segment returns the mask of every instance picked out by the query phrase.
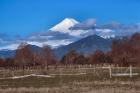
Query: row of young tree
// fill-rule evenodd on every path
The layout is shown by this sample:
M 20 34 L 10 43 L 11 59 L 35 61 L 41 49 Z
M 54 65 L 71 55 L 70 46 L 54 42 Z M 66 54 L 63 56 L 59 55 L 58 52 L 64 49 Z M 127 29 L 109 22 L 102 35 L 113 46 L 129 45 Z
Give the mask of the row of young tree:
M 80 53 L 78 53 L 74 50 L 69 51 L 68 53 L 64 55 L 64 56 L 61 60 L 57 60 L 52 51 L 48 46 L 44 46 L 43 48 L 40 48 L 26 44 L 26 43 L 21 44 L 16 51 L 16 54 L 14 58 L 0 58 L 0 67 L 23 67 L 21 68 L 30 67 L 39 66 L 44 67 L 48 67 L 48 65 L 53 65 L 62 64 L 66 65 L 71 64 L 105 64 L 103 63 L 111 64 L 115 64 L 123 66 L 129 66 L 131 63 L 131 65 L 140 66 L 140 33 L 136 33 L 130 37 L 126 37 L 118 40 L 114 40 L 112 44 L 111 50 L 105 53 L 99 50 L 96 51 L 89 55 L 85 55 Z

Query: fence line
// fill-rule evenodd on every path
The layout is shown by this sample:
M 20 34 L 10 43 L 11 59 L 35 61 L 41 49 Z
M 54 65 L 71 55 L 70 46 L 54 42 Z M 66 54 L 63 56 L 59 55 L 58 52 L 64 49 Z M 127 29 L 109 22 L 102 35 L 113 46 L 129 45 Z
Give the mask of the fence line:
M 118 73 L 112 74 L 111 65 L 109 70 L 110 72 L 110 78 L 112 78 L 112 76 L 129 76 L 131 78 L 134 76 L 139 75 L 139 73 L 133 73 L 133 69 L 131 65 L 130 65 L 123 74 L 122 72 L 120 73 Z M 129 69 L 129 72 L 126 71 Z
M 51 69 L 43 69 L 43 70 L 40 68 L 36 69 L 32 69 L 18 70 L 12 70 L 4 69 L 6 70 L 2 69 L 0 70 L 1 74 L 0 72 L 0 76 L 6 77 L 7 73 L 13 74 L 11 75 L 14 76 L 18 73 L 21 73 L 22 75 L 32 74 L 41 73 L 50 75 L 53 74 L 51 75 L 55 74 L 60 75 L 60 79 L 61 77 L 61 75 L 83 75 L 88 73 L 88 74 L 92 73 L 90 74 L 96 74 L 94 75 L 99 74 L 106 73 L 110 74 L 108 75 L 111 79 L 113 77 L 128 76 L 131 78 L 134 76 L 139 75 L 140 73 L 140 72 L 138 73 L 136 73 L 132 70 L 134 69 L 138 69 L 136 68 L 140 69 L 139 67 L 132 67 L 130 64 L 130 67 L 119 67 L 112 65 L 58 65 L 56 69 L 55 70 L 55 66 L 50 66 L 49 68 Z M 101 70 L 101 73 L 97 73 L 99 69 L 100 72 Z M 117 72 L 117 68 L 119 71 L 121 72 Z M 21 72 L 23 71 L 23 74 Z M 104 72 L 105 71 L 107 72 Z

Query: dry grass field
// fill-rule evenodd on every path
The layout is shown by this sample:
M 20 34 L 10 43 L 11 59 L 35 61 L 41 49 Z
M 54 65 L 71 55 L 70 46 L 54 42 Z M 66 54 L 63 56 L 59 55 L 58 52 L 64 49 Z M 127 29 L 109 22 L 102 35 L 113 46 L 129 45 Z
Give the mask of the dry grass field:
M 138 73 L 138 75 L 132 77 L 126 76 L 122 76 L 114 77 L 113 75 L 111 79 L 110 76 L 109 70 L 107 66 L 103 67 L 102 66 L 86 65 L 76 66 L 70 65 L 68 66 L 58 66 L 56 69 L 55 66 L 50 66 L 49 69 L 32 68 L 24 70 L 19 70 L 5 69 L 1 68 L 0 73 L 0 93 L 140 93 L 140 68 L 132 68 L 133 73 Z M 129 74 L 129 68 L 123 67 L 112 67 L 112 73 L 124 73 L 128 72 Z

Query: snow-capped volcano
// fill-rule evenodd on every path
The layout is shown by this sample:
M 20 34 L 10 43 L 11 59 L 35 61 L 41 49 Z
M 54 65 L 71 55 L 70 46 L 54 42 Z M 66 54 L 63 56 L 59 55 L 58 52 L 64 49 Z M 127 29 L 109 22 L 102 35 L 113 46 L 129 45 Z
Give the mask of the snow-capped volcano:
M 74 26 L 79 23 L 79 22 L 74 19 L 70 18 L 66 18 L 58 24 L 51 28 L 50 30 L 52 31 L 56 31 L 64 33 L 68 33 L 70 31 L 69 28 Z
M 65 34 L 76 37 L 82 37 L 80 36 L 86 33 L 86 31 L 82 30 L 73 30 L 69 28 L 73 28 L 75 26 L 80 24 L 81 23 L 76 20 L 72 18 L 65 18 L 65 19 L 50 29 L 49 30 L 49 31 L 54 32 L 64 33 Z

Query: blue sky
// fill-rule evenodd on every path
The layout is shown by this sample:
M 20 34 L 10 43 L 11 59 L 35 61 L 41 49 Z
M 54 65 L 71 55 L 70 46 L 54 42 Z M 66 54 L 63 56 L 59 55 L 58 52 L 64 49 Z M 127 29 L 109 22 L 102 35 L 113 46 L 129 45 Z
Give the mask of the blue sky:
M 140 21 L 140 0 L 0 0 L 0 36 L 3 37 L 9 37 L 22 36 L 26 36 L 32 33 L 40 31 L 45 31 L 62 20 L 67 17 L 72 18 L 74 18 L 79 21 L 83 21 L 89 18 L 93 18 L 97 19 L 98 24 L 101 24 L 106 23 L 112 21 L 116 21 L 122 23 L 128 24 L 139 23 Z

